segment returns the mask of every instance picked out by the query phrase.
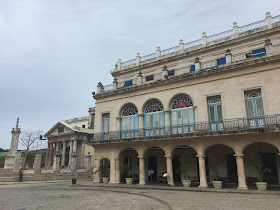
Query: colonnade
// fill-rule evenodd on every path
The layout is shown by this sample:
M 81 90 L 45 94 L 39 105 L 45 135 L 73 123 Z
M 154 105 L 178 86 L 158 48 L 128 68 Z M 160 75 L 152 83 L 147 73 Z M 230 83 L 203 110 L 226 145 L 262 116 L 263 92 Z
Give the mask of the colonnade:
M 236 159 L 237 170 L 238 180 L 238 189 L 248 189 L 246 182 L 245 170 L 244 165 L 243 154 L 239 153 L 235 153 L 234 155 Z M 121 183 L 121 173 L 120 166 L 121 156 L 119 155 L 118 157 L 108 158 L 110 161 L 110 183 L 118 184 Z M 206 164 L 205 160 L 206 156 L 204 152 L 200 152 L 195 156 L 198 158 L 199 178 L 200 183 L 198 187 L 203 188 L 208 188 L 207 180 L 206 169 Z M 139 161 L 139 185 L 146 185 L 146 175 L 147 173 L 145 163 L 145 152 L 139 152 L 137 157 Z M 167 179 L 168 184 L 172 186 L 174 185 L 173 172 L 173 168 L 172 157 L 173 159 L 172 151 L 166 153 L 165 150 L 166 167 L 166 171 L 169 175 Z M 96 162 L 96 167 L 99 167 L 101 159 Z M 93 181 L 98 182 L 100 181 L 100 176 Z
M 45 167 L 50 169 L 53 165 L 53 169 L 58 167 L 63 167 L 67 166 L 73 170 L 76 170 L 76 164 L 77 144 L 77 140 L 69 140 L 67 141 L 63 141 L 49 142 L 46 156 L 46 160 L 45 163 L 46 163 Z M 66 147 L 69 146 L 70 148 L 69 153 L 68 164 L 66 161 Z M 61 165 L 59 164 L 60 162 L 60 150 L 62 150 L 61 153 Z M 62 148 L 59 147 L 62 146 Z

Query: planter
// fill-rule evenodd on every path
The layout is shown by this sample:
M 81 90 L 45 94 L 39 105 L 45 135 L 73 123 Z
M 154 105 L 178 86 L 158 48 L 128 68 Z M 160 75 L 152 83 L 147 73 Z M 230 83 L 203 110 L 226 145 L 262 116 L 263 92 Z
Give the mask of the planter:
M 256 182 L 257 189 L 260 190 L 266 190 L 267 188 L 267 183 L 265 182 Z
M 133 180 L 133 178 L 125 178 L 126 180 L 126 184 L 132 184 Z
M 222 187 L 222 181 L 212 181 L 213 185 L 215 189 L 221 189 Z
M 109 182 L 109 178 L 105 177 L 102 177 L 102 180 L 104 184 L 107 184 Z
M 190 187 L 191 185 L 191 180 L 182 180 L 183 186 L 186 187 Z

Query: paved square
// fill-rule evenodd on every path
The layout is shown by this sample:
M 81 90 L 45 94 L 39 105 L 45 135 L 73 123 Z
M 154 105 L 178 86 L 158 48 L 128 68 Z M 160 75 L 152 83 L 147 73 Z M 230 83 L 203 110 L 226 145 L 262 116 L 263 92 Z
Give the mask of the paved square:
M 109 187 L 71 187 L 69 182 L 62 182 L 60 183 L 23 184 L 7 185 L 0 185 L 0 199 L 1 209 L 5 210 L 16 209 L 100 209 L 175 209 L 255 209 L 279 209 L 280 203 L 279 195 L 255 194 L 218 193 L 214 192 L 201 192 L 181 191 L 138 189 L 116 188 Z

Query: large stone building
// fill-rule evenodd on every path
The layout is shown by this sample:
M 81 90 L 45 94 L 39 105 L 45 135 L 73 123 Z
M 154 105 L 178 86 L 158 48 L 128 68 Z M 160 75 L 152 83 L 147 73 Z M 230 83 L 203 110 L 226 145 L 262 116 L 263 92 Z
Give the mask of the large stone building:
M 202 32 L 202 38 L 185 44 L 181 39 L 178 46 L 163 51 L 158 47 L 155 53 L 143 56 L 138 53 L 135 59 L 125 62 L 118 61 L 116 67 L 111 73 L 114 79 L 114 84 L 105 87 L 99 82 L 97 93 L 93 95 L 96 100 L 94 135 L 90 136 L 89 144 L 95 148 L 94 163 L 95 170 L 107 162 L 110 166 L 110 183 L 120 183 L 125 179 L 124 164 L 130 164 L 135 183 L 145 184 L 149 181 L 163 181 L 162 174 L 167 172 L 169 185 L 182 181 L 181 173 L 176 173 L 184 163 L 193 184 L 206 188 L 212 179 L 213 171 L 209 170 L 209 156 L 217 160 L 218 176 L 226 183 L 236 183 L 239 189 L 246 189 L 257 177 L 250 154 L 262 154 L 263 167 L 271 169 L 271 173 L 266 173 L 264 178 L 269 184 L 279 185 L 280 159 L 278 155 L 280 147 L 280 96 L 279 92 L 280 88 L 279 78 L 280 74 L 280 16 L 271 17 L 270 13 L 266 13 L 266 19 L 240 27 L 235 22 L 232 29 L 221 33 L 209 36 Z M 94 182 L 101 182 L 102 173 L 94 175 Z M 153 172 L 152 176 L 148 178 L 148 171 Z

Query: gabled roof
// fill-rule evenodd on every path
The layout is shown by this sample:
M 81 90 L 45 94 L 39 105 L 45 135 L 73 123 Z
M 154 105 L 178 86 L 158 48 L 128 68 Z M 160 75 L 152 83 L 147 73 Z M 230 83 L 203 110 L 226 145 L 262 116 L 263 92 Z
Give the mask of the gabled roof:
M 57 123 L 47 132 L 46 132 L 44 136 L 47 137 L 59 126 L 62 125 L 70 129 L 75 132 L 79 132 L 79 130 L 74 128 L 65 122 L 61 121 Z

